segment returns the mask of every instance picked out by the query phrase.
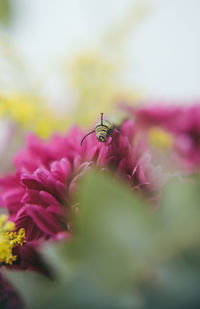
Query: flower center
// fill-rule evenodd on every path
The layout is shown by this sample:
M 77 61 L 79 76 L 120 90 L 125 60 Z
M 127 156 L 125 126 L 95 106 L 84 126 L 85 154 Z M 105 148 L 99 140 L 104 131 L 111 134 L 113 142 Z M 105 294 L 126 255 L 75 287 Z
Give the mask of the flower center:
M 0 264 L 4 263 L 12 265 L 15 260 L 16 262 L 17 256 L 12 254 L 12 249 L 18 246 L 21 246 L 26 242 L 25 237 L 25 231 L 22 227 L 18 232 L 14 231 L 15 227 L 14 223 L 10 221 L 8 221 L 8 217 L 5 215 L 1 215 L 0 218 Z

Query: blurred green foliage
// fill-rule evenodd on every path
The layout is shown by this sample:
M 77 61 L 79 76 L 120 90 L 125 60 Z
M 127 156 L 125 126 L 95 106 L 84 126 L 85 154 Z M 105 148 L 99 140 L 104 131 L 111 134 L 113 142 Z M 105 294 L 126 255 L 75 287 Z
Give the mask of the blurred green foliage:
M 92 172 L 82 180 L 77 198 L 81 209 L 73 220 L 75 235 L 68 243 L 48 244 L 42 249 L 42 253 L 52 271 L 54 280 L 50 280 L 42 275 L 37 273 L 25 271 L 5 271 L 6 276 L 23 298 L 28 308 L 82 308 L 122 308 L 126 309 L 133 308 L 151 309 L 172 308 L 200 308 L 200 253 L 199 249 L 200 237 L 200 182 L 198 177 L 188 180 L 173 180 L 164 188 L 159 209 L 155 211 L 150 204 L 138 197 L 136 193 L 131 192 L 114 178 L 101 173 Z
M 10 24 L 12 16 L 11 3 L 11 1 L 9 0 L 0 0 L 0 24 L 6 25 Z

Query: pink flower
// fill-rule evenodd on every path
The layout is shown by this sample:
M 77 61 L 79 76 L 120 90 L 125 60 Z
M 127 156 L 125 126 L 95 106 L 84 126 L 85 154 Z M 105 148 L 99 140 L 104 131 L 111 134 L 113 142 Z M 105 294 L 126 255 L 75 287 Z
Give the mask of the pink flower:
M 94 135 L 87 136 L 81 148 L 80 143 L 85 134 L 77 127 L 72 128 L 65 137 L 57 135 L 53 137 L 48 141 L 44 141 L 33 135 L 28 135 L 25 148 L 18 153 L 14 159 L 14 164 L 16 169 L 15 173 L 3 176 L 0 180 L 0 185 L 1 189 L 0 198 L 1 205 L 7 209 L 9 214 L 9 219 L 15 222 L 16 229 L 24 228 L 26 235 L 26 244 L 18 248 L 16 254 L 18 257 L 17 263 L 11 267 L 40 271 L 49 276 L 48 268 L 43 263 L 37 252 L 37 247 L 46 240 L 51 239 L 57 240 L 69 238 L 72 233 L 70 223 L 69 215 L 76 207 L 70 204 L 71 198 L 77 187 L 79 178 L 87 172 L 92 166 L 97 166 L 102 170 L 110 169 L 125 180 L 133 190 L 139 190 L 148 195 L 155 191 L 161 183 L 156 182 L 155 174 L 150 167 L 149 156 L 145 149 L 142 141 L 135 141 L 136 131 L 135 123 L 131 120 L 124 122 L 119 131 L 114 130 L 105 143 L 100 143 Z
M 158 127 L 164 129 L 172 135 L 174 139 L 174 149 L 176 154 L 178 158 L 178 162 L 182 164 L 180 165 L 191 171 L 199 169 L 200 165 L 200 104 L 196 104 L 191 106 L 161 105 L 157 104 L 153 104 L 145 107 L 131 108 L 133 107 L 123 107 L 135 118 L 138 128 L 143 130 L 147 130 L 153 127 Z
M 137 124 L 141 126 L 146 128 L 154 126 L 158 126 L 162 128 L 173 132 L 177 130 L 177 123 L 176 123 L 178 115 L 180 115 L 182 108 L 178 106 L 169 105 L 167 106 L 159 104 L 153 104 L 145 107 L 133 108 L 128 108 L 132 115 L 136 118 Z
M 70 199 L 79 178 L 90 168 L 95 165 L 104 168 L 111 168 L 119 175 L 128 180 L 129 184 L 132 188 L 143 188 L 147 191 L 154 187 L 149 178 L 148 161 L 142 153 L 142 144 L 133 144 L 135 135 L 135 125 L 133 121 L 129 120 L 122 125 L 120 132 L 115 129 L 105 143 L 98 142 L 95 135 L 88 136 L 81 147 L 80 142 L 84 134 L 78 127 L 73 127 L 66 137 L 55 136 L 47 142 L 43 141 L 32 135 L 28 135 L 26 147 L 15 156 L 14 163 L 16 170 L 15 174 L 5 176 L 0 179 L 0 183 L 2 190 L 0 197 L 2 206 L 8 209 L 11 218 L 15 223 L 17 228 L 24 227 L 26 232 L 26 240 L 28 242 L 46 239 L 53 237 L 61 232 L 69 232 L 69 213 L 71 210 Z
M 0 180 L 1 191 L 0 198 L 1 205 L 7 209 L 11 220 L 15 222 L 16 229 L 24 228 L 26 235 L 26 244 L 18 248 L 16 254 L 19 258 L 13 267 L 43 272 L 45 274 L 50 275 L 37 252 L 38 246 L 43 242 L 50 239 L 57 241 L 64 238 L 70 238 L 72 233 L 69 214 L 76 210 L 76 205 L 71 205 L 71 198 L 77 187 L 79 178 L 87 172 L 92 166 L 98 166 L 103 172 L 107 169 L 111 170 L 126 181 L 131 189 L 142 192 L 151 198 L 155 197 L 154 193 L 160 185 L 160 181 L 158 181 L 154 171 L 150 165 L 149 155 L 144 148 L 143 141 L 135 141 L 136 131 L 135 124 L 131 119 L 124 122 L 119 131 L 115 129 L 105 143 L 100 143 L 97 139 L 95 135 L 90 135 L 84 142 L 81 148 L 80 143 L 85 134 L 77 127 L 72 128 L 66 137 L 56 136 L 52 137 L 48 142 L 42 140 L 30 134 L 27 138 L 27 143 L 24 149 L 17 154 L 14 159 L 14 163 L 16 170 L 14 174 L 4 176 Z

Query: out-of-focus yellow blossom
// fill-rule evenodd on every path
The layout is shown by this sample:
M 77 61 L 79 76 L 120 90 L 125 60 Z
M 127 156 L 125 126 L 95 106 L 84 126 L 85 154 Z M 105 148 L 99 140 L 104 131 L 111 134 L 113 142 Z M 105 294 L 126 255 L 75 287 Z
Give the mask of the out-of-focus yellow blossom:
M 134 87 L 129 88 L 125 87 L 126 82 L 124 83 L 123 78 L 126 69 L 124 60 L 126 57 L 123 50 L 125 43 L 123 42 L 125 37 L 129 35 L 133 26 L 137 24 L 145 15 L 148 10 L 146 1 L 140 1 L 136 6 L 129 8 L 119 23 L 110 29 L 107 29 L 106 34 L 102 36 L 101 48 L 89 49 L 81 53 L 76 53 L 68 63 L 66 72 L 67 76 L 67 80 L 75 96 L 75 109 L 73 105 L 73 119 L 81 125 L 89 125 L 98 118 L 99 113 L 112 114 L 116 108 L 116 104 L 120 102 L 135 102 L 140 98 L 141 100 L 141 94 L 139 91 L 135 91 Z
M 15 226 L 14 222 L 8 221 L 8 217 L 5 215 L 1 215 L 0 218 L 0 261 L 1 265 L 3 263 L 12 265 L 12 264 L 15 260 L 16 262 L 17 256 L 12 254 L 12 249 L 18 246 L 22 246 L 26 241 L 25 240 L 25 231 L 22 227 L 18 232 L 14 232 Z
M 76 96 L 76 108 L 74 113 L 74 117 L 79 124 L 84 125 L 88 125 L 97 118 L 100 112 L 108 113 L 112 112 L 114 100 L 116 95 L 115 89 L 116 91 L 115 83 L 116 66 L 101 55 L 99 51 L 93 50 L 94 51 L 89 50 L 89 51 L 76 56 L 72 62 L 70 63 L 68 76 L 70 76 L 70 85 L 72 89 Z
M 15 45 L 7 36 L 0 33 L 0 57 L 9 69 L 8 76 L 14 76 L 14 81 L 9 81 L 13 87 L 9 86 L 6 91 L 0 90 L 0 117 L 8 118 L 10 120 L 16 122 L 19 128 L 36 133 L 44 138 L 48 137 L 52 133 L 56 131 L 64 131 L 67 127 L 68 123 L 66 115 L 60 116 L 56 111 L 49 108 L 46 103 L 46 98 L 43 98 L 33 91 L 32 93 L 27 93 L 22 90 L 21 91 L 7 90 L 10 89 L 17 89 L 16 84 L 24 87 L 28 89 L 30 88 L 26 82 L 27 71 L 23 62 L 23 60 Z M 19 77 L 19 85 L 16 80 L 16 76 Z M 11 69 L 12 74 L 9 73 Z
M 172 147 L 173 143 L 173 139 L 171 135 L 165 131 L 159 128 L 155 128 L 157 127 L 149 129 L 149 133 L 148 131 L 150 141 L 152 145 L 160 150 L 164 150 L 163 151 L 171 147 Z
M 122 19 L 115 25 L 103 33 L 100 44 L 100 48 L 94 48 L 75 54 L 68 62 L 66 73 L 68 81 L 72 91 L 72 97 L 75 97 L 71 111 L 69 116 L 56 114 L 56 110 L 50 110 L 45 103 L 45 100 L 37 95 L 22 93 L 9 93 L 0 95 L 0 118 L 5 116 L 16 122 L 25 130 L 34 132 L 45 138 L 55 131 L 65 131 L 68 127 L 74 123 L 86 126 L 91 125 L 98 117 L 101 112 L 105 114 L 113 114 L 117 104 L 123 102 L 136 102 L 141 96 L 140 91 L 135 91 L 134 87 L 125 87 L 126 83 L 123 83 L 123 76 L 125 72 L 124 60 L 126 57 L 123 49 L 126 45 L 124 38 L 129 35 L 132 29 L 145 15 L 147 10 L 146 1 L 139 1 L 137 6 L 131 7 L 122 15 Z M 18 75 L 21 71 L 28 74 L 23 66 L 23 60 L 16 54 L 16 48 L 4 37 L 0 36 L 1 46 L 0 50 L 11 65 L 17 69 Z M 24 76 L 18 80 L 25 80 Z
M 116 104 L 125 101 L 126 103 L 130 101 L 133 102 L 142 97 L 140 93 L 133 90 L 125 89 L 121 81 L 122 69 L 123 65 L 109 59 L 98 50 L 89 50 L 84 53 L 77 55 L 68 67 L 69 82 L 72 90 L 76 96 L 76 106 L 74 110 L 73 119 L 80 124 L 86 126 L 91 124 L 98 116 L 102 111 L 106 114 L 112 114 L 116 108 Z
M 0 96 L 0 116 L 7 117 L 19 124 L 22 128 L 36 133 L 45 138 L 49 136 L 52 132 L 65 130 L 67 126 L 67 121 L 66 117 L 62 117 L 58 115 L 45 105 L 44 100 L 35 95 L 30 94 L 16 93 L 8 93 Z
M 0 117 L 5 116 L 6 112 L 6 108 L 4 104 L 3 105 L 1 98 L 0 100 Z

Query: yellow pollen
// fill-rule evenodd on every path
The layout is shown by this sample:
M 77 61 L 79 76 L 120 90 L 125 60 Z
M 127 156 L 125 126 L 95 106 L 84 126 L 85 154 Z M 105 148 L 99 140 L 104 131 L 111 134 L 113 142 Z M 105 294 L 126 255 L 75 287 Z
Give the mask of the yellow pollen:
M 8 221 L 8 217 L 5 215 L 1 215 L 0 218 L 0 264 L 4 263 L 12 265 L 15 260 L 16 262 L 17 256 L 12 254 L 12 249 L 18 246 L 21 246 L 26 242 L 25 237 L 25 232 L 24 228 L 21 228 L 18 232 L 14 231 L 15 227 L 14 223 L 10 221 Z
M 171 135 L 165 131 L 159 128 L 150 128 L 148 134 L 149 132 L 149 138 L 152 145 L 157 148 L 161 150 L 166 150 L 168 148 L 172 147 L 173 143 L 173 140 Z

